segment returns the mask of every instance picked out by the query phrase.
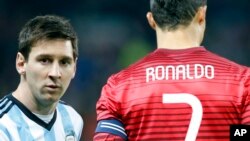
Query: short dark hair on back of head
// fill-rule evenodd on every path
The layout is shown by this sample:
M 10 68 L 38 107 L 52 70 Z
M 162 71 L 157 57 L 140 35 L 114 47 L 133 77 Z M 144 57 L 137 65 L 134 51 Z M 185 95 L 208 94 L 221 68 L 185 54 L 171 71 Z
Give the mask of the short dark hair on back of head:
M 150 8 L 153 15 L 153 17 L 159 27 L 163 30 L 167 29 L 169 30 L 173 30 L 177 29 L 179 25 L 181 25 L 185 26 L 189 25 L 196 13 L 199 7 L 204 6 L 207 4 L 207 0 L 150 0 Z
M 27 61 L 30 52 L 33 45 L 39 41 L 46 40 L 61 39 L 70 40 L 72 44 L 73 50 L 73 55 L 74 59 L 76 59 L 78 55 L 78 39 L 76 33 L 73 28 L 69 21 L 62 17 L 55 15 L 47 15 L 43 16 L 37 16 L 26 23 L 22 29 L 19 34 L 19 47 L 18 51 L 23 54 L 23 55 Z

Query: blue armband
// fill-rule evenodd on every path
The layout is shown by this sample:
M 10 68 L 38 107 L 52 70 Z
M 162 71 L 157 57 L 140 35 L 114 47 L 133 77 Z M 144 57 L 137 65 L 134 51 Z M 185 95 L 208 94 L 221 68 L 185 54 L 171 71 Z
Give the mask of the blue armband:
M 125 139 L 126 141 L 127 139 L 127 133 L 126 135 L 125 130 L 122 123 L 118 120 L 112 119 L 108 120 L 100 120 L 97 125 L 95 132 L 98 133 L 110 133 L 121 137 Z

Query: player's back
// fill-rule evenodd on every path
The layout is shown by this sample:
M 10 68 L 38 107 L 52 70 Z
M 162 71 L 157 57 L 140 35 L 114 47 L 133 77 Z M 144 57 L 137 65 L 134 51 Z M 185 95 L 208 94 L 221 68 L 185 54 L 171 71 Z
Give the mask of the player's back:
M 191 49 L 177 50 L 158 49 L 141 60 L 115 75 L 111 77 L 112 81 L 116 88 L 114 97 L 118 114 L 118 116 L 123 123 L 130 141 L 137 141 L 141 140 L 145 141 L 168 140 L 179 141 L 196 139 L 197 141 L 220 140 L 229 141 L 229 125 L 234 124 L 250 123 L 250 118 L 243 114 L 243 110 L 247 108 L 245 100 L 248 94 L 245 88 L 249 83 L 249 70 L 245 67 L 236 64 L 212 53 L 201 47 L 197 47 Z

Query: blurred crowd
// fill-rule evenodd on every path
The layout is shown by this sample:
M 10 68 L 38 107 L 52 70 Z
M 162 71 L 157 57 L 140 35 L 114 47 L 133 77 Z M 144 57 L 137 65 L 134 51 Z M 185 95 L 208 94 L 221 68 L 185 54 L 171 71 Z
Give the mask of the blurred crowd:
M 39 1 L 27 0 L 22 1 L 14 0 L 0 0 L 0 45 L 1 49 L 0 56 L 0 97 L 12 92 L 16 88 L 19 81 L 19 76 L 16 71 L 15 66 L 15 60 L 18 43 L 18 35 L 21 28 L 27 20 L 37 15 L 54 14 L 63 16 L 69 19 L 77 32 L 79 39 L 79 56 L 76 76 L 65 95 L 63 100 L 74 107 L 82 116 L 85 122 L 83 134 L 83 139 L 89 141 L 93 135 L 94 129 L 96 124 L 95 119 L 96 118 L 95 107 L 96 102 L 99 97 L 101 89 L 110 75 L 122 69 L 156 48 L 156 44 L 154 31 L 150 28 L 146 20 L 146 13 L 149 9 L 149 1 L 143 0 L 130 1 L 100 0 L 43 0 Z M 243 65 L 250 66 L 250 20 L 249 16 L 250 8 L 250 2 L 247 0 L 241 0 L 235 1 L 231 0 L 221 1 L 208 0 L 207 23 L 207 27 L 205 37 L 203 44 L 207 49 Z

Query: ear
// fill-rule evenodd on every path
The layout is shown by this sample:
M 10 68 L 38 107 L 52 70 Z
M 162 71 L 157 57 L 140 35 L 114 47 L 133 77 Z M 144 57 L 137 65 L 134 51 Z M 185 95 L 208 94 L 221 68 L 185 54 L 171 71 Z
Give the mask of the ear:
M 26 68 L 25 70 L 25 65 L 26 61 L 25 63 L 25 57 L 19 52 L 18 51 L 16 58 L 16 68 L 19 74 L 21 75 L 25 74 Z
M 152 28 L 155 30 L 156 26 L 156 23 L 153 17 L 153 16 L 152 12 L 147 12 L 146 16 L 149 24 L 151 27 Z
M 207 6 L 202 6 L 204 7 L 200 7 L 198 10 L 197 14 L 197 18 L 198 22 L 200 25 L 205 23 L 206 19 L 206 16 Z
M 73 72 L 74 71 L 72 76 L 72 80 L 75 76 L 77 66 L 77 62 L 78 58 L 77 59 L 76 57 L 75 62 L 73 70 L 74 68 Z

